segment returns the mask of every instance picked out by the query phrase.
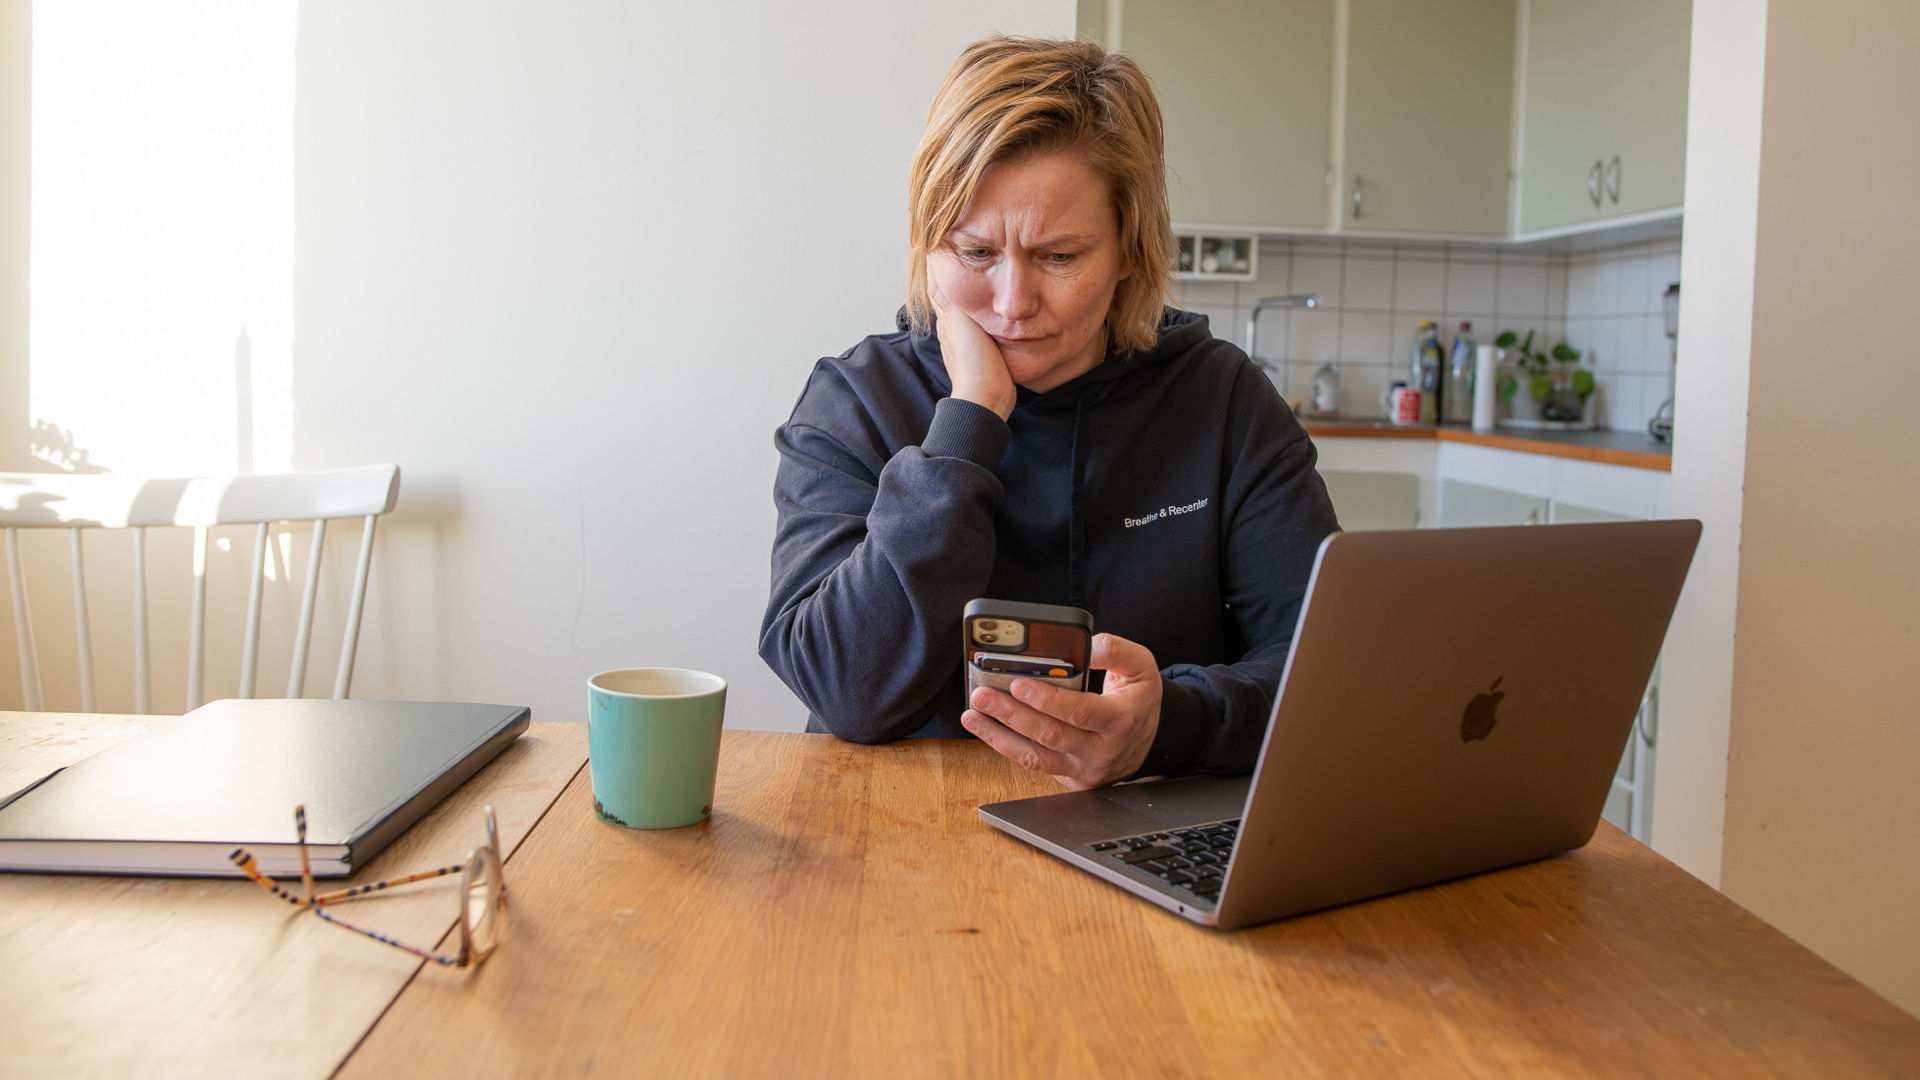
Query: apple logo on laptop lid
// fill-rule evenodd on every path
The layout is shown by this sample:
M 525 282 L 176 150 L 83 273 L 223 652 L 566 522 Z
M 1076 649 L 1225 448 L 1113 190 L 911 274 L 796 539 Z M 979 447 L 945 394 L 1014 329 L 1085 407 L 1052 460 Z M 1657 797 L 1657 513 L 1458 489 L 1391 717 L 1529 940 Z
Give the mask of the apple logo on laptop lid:
M 1476 695 L 1467 705 L 1461 719 L 1460 735 L 1463 743 L 1487 738 L 1497 723 L 1495 711 L 1506 692 L 1498 689 L 1505 676 L 1500 676 L 1495 679 L 1488 692 Z

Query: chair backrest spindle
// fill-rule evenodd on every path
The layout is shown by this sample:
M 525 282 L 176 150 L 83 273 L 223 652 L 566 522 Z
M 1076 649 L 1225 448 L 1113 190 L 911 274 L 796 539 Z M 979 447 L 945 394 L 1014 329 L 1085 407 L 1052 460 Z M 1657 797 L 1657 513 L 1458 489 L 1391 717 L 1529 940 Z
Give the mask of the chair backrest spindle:
M 355 577 L 345 631 L 345 641 L 333 693 L 335 699 L 347 698 L 352 677 L 358 637 L 364 609 L 364 599 L 370 571 L 377 515 L 369 514 L 365 518 Z
M 190 711 L 204 703 L 204 654 L 206 607 L 206 580 L 210 529 L 206 526 L 197 526 L 194 532 L 190 593 L 191 603 L 188 643 L 188 664 L 186 680 L 186 709 Z
M 20 554 L 17 528 L 10 526 L 5 529 L 5 545 L 20 666 L 23 697 L 27 711 L 38 711 L 43 707 L 37 653 L 34 640 L 28 595 L 26 591 Z
M 133 555 L 132 579 L 133 599 L 134 687 L 136 713 L 144 715 L 151 712 L 151 674 L 148 623 L 148 601 L 145 550 L 145 526 L 135 526 L 131 528 Z
M 72 585 L 75 614 L 76 655 L 79 670 L 82 712 L 96 712 L 94 662 L 84 565 L 83 532 L 82 528 L 74 527 L 69 530 Z
M 271 556 L 268 548 L 270 522 L 261 522 L 256 525 L 255 540 L 249 578 L 249 596 L 238 697 L 248 699 L 253 697 L 257 671 L 262 601 L 266 560 Z
M 326 531 L 326 519 L 314 519 L 308 562 L 290 667 L 286 696 L 290 698 L 301 696 L 303 692 L 311 639 L 311 628 L 318 588 Z

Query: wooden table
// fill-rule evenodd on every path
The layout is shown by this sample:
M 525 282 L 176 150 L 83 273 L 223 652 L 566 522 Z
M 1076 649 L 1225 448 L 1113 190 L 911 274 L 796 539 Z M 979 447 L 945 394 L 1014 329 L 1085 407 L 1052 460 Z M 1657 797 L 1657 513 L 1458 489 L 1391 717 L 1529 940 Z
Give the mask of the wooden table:
M 976 804 L 1049 790 L 973 742 L 914 741 L 864 748 L 821 735 L 728 732 L 713 821 L 675 831 L 627 831 L 593 819 L 587 777 L 578 775 L 507 868 L 511 920 L 502 949 L 476 973 L 422 969 L 341 1070 L 348 1077 L 503 1075 L 732 1076 L 1770 1076 L 1920 1075 L 1920 1023 L 1610 825 L 1586 849 L 1541 863 L 1232 934 L 1193 926 L 995 831 L 977 819 Z
M 1199 929 L 996 832 L 977 820 L 976 803 L 1049 790 L 973 742 L 916 741 L 867 748 L 816 735 L 728 732 L 712 822 L 664 832 L 622 830 L 593 819 L 581 725 L 541 723 L 356 877 L 457 860 L 474 841 L 480 803 L 493 801 L 510 851 L 508 936 L 492 960 L 472 971 L 445 970 L 319 924 L 241 882 L 0 874 L 0 1076 L 419 1075 L 1059 1076 L 1068 1075 L 1920 1075 L 1920 1023 L 1608 825 L 1586 850 L 1523 868 L 1232 934 Z M 157 722 L 147 718 L 0 714 L 0 791 L 13 788 Z M 381 926 L 432 941 L 451 926 L 445 891 L 379 899 Z
M 423 964 L 415 957 L 367 942 L 278 902 L 246 880 L 0 874 L 0 1076 L 326 1076 L 335 1069 Z M 481 806 L 494 804 L 505 850 L 517 847 L 586 760 L 585 729 L 580 724 L 538 723 L 350 880 L 371 880 L 458 861 L 483 837 Z M 0 712 L 0 797 L 167 718 Z M 406 940 L 437 943 L 456 922 L 456 892 L 432 890 L 381 896 L 366 919 Z

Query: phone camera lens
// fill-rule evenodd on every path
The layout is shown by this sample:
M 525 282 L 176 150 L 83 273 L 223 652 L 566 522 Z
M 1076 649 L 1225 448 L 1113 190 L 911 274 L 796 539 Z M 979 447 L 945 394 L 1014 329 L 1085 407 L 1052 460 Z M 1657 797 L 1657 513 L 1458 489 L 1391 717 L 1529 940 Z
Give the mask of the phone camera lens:
M 991 620 L 978 620 L 975 625 L 982 631 L 992 631 L 998 629 L 998 622 Z
M 998 639 L 997 635 L 989 632 L 984 632 L 976 635 L 978 641 L 989 644 L 995 643 Z

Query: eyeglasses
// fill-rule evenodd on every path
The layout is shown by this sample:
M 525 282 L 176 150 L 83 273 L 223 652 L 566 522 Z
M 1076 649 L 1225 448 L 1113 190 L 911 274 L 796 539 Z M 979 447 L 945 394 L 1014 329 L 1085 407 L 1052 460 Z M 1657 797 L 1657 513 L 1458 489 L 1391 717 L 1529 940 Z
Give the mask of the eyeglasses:
M 254 856 L 243 848 L 235 849 L 228 857 L 245 876 L 268 891 L 334 925 L 445 966 L 464 967 L 485 961 L 497 944 L 502 927 L 505 891 L 502 858 L 493 806 L 487 805 L 484 810 L 486 844 L 473 848 L 464 862 L 428 871 L 315 895 L 306 838 L 307 828 L 305 808 L 303 804 L 294 809 L 304 894 L 296 895 L 261 872 Z M 328 911 L 326 906 L 381 891 L 454 874 L 462 874 L 459 950 L 451 956 L 411 945 L 339 918 Z

